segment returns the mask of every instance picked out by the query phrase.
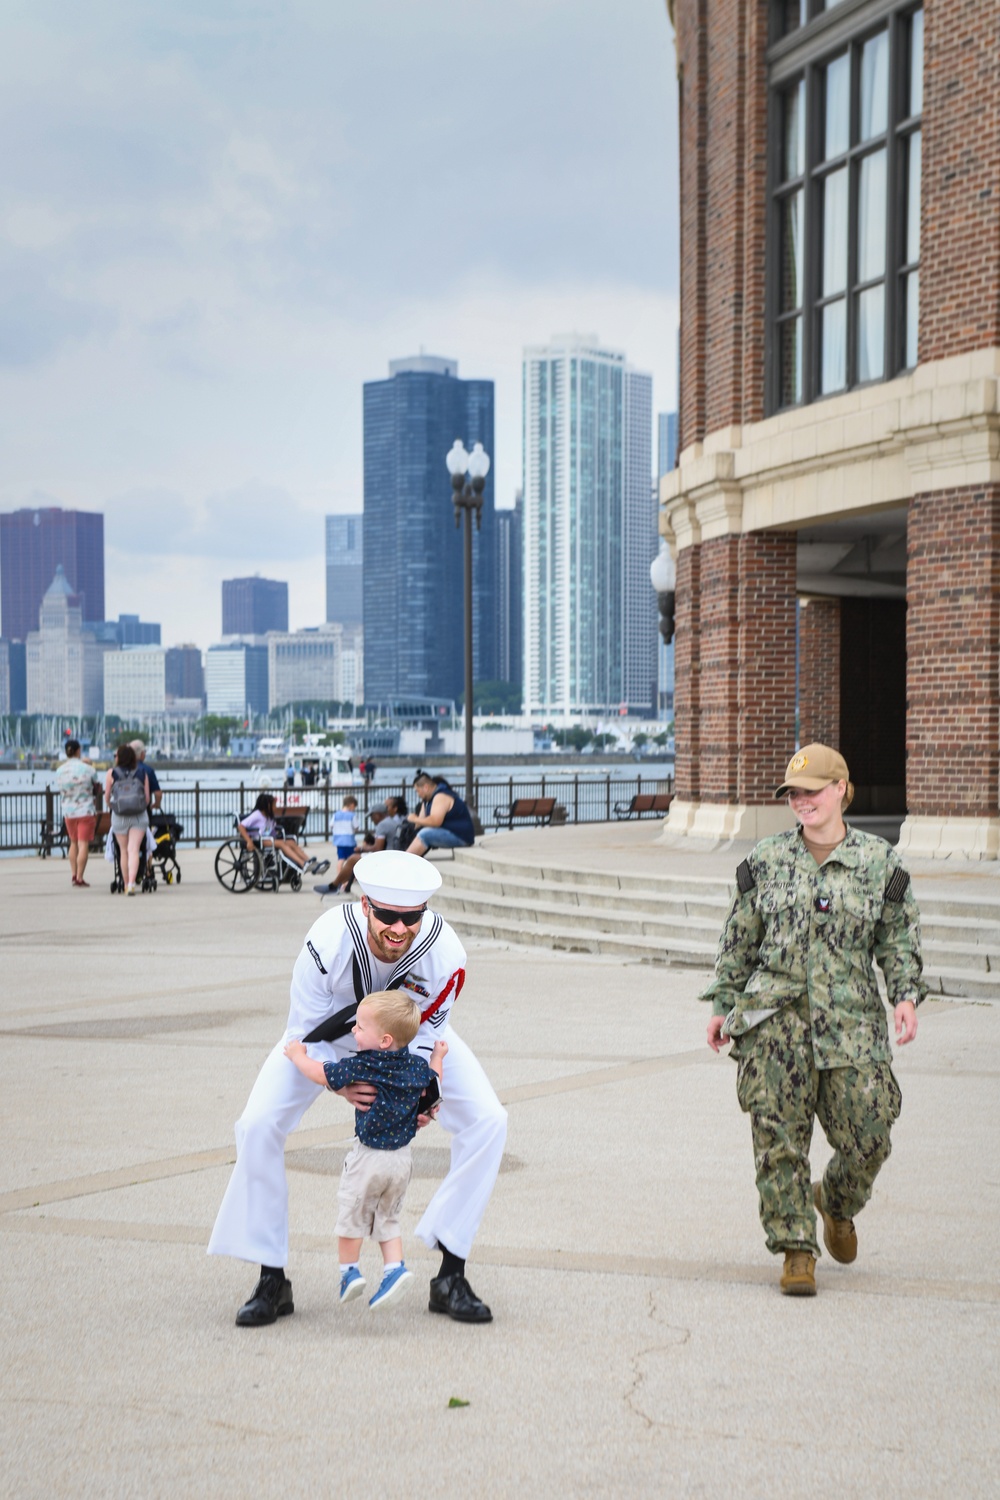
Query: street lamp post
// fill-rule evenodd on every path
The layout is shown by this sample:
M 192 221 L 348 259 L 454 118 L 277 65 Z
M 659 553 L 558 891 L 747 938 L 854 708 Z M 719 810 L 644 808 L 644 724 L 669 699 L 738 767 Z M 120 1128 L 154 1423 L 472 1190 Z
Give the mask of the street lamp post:
M 467 452 L 461 439 L 456 439 L 446 457 L 446 464 L 451 477 L 456 529 L 461 526 L 463 511 L 465 516 L 464 539 L 465 707 L 465 784 L 466 800 L 478 832 L 480 832 L 473 776 L 473 621 L 472 514 L 475 513 L 476 529 L 480 530 L 484 488 L 491 462 L 481 443 L 475 443 L 471 454 Z

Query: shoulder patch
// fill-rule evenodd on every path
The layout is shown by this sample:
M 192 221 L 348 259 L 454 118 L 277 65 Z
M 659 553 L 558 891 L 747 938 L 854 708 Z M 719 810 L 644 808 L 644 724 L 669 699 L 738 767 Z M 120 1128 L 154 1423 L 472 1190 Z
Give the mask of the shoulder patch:
M 884 900 L 892 902 L 901 902 L 904 898 L 910 883 L 910 875 L 906 870 L 900 867 L 893 872 L 886 885 L 884 893 Z
M 744 860 L 738 866 L 736 872 L 736 881 L 741 894 L 745 894 L 755 887 L 756 881 L 750 866 L 749 860 Z
M 327 971 L 324 966 L 318 952 L 312 943 L 307 940 L 306 947 L 320 973 L 326 975 Z

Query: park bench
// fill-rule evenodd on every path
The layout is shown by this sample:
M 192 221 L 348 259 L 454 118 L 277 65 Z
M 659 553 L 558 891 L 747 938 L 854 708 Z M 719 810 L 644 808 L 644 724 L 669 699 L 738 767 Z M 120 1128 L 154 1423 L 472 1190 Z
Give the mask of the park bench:
M 552 824 L 557 800 L 553 797 L 517 798 L 506 807 L 498 807 L 495 812 L 496 826 L 510 829 L 517 823 L 530 823 L 537 827 Z
M 65 859 L 68 852 L 68 836 L 64 821 L 60 818 L 57 822 L 53 819 L 43 817 L 40 821 L 39 843 L 37 853 L 43 859 L 51 856 L 59 851 Z
M 672 801 L 672 793 L 643 793 L 634 795 L 628 803 L 618 802 L 614 806 L 615 817 L 620 820 L 636 817 L 641 817 L 646 814 L 657 815 L 668 812 Z
M 38 855 L 43 858 L 50 857 L 59 851 L 64 859 L 67 855 L 69 844 L 68 834 L 64 819 L 59 820 L 58 829 L 54 825 L 54 821 L 44 818 L 40 822 L 40 836 Z M 96 853 L 103 848 L 110 826 L 110 811 L 101 811 L 96 814 L 95 834 L 90 843 L 91 852 Z

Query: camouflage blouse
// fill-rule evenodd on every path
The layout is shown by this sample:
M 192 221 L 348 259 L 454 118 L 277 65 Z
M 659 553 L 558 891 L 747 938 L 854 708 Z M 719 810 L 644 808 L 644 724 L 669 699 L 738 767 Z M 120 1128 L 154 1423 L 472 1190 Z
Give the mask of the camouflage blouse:
M 815 1062 L 822 1069 L 891 1059 L 886 1011 L 878 989 L 872 960 L 881 968 L 892 1007 L 907 999 L 918 1005 L 924 998 L 918 912 L 910 880 L 897 853 L 884 840 L 849 827 L 845 840 L 818 866 L 798 829 L 761 840 L 738 869 L 735 899 L 720 940 L 714 979 L 699 997 L 712 1001 L 714 1014 L 726 1016 L 725 1032 L 735 1040 L 781 1007 L 808 996 Z

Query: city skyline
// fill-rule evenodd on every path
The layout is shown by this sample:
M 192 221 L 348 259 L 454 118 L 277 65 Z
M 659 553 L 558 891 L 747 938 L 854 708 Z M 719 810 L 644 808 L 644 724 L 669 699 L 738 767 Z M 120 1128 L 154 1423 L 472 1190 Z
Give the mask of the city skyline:
M 500 15 L 442 0 L 418 9 L 380 0 L 347 20 L 327 8 L 261 5 L 205 15 L 156 0 L 138 10 L 116 0 L 80 12 L 17 7 L 1 67 L 11 146 L 0 165 L 5 210 L 0 409 L 4 454 L 0 511 L 53 504 L 106 516 L 106 616 L 137 610 L 162 623 L 164 642 L 212 641 L 220 579 L 258 571 L 288 581 L 292 629 L 324 620 L 323 518 L 358 510 L 362 485 L 360 387 L 402 349 L 446 348 L 466 376 L 494 381 L 500 505 L 511 505 L 520 469 L 520 353 L 559 327 L 595 327 L 655 377 L 657 407 L 672 406 L 676 367 L 675 56 L 666 8 L 628 0 L 619 7 L 513 2 Z M 476 112 L 461 105 L 446 60 L 455 46 L 477 59 Z M 375 72 L 389 84 L 385 103 L 374 111 L 364 81 Z M 463 227 L 450 232 L 455 202 Z

